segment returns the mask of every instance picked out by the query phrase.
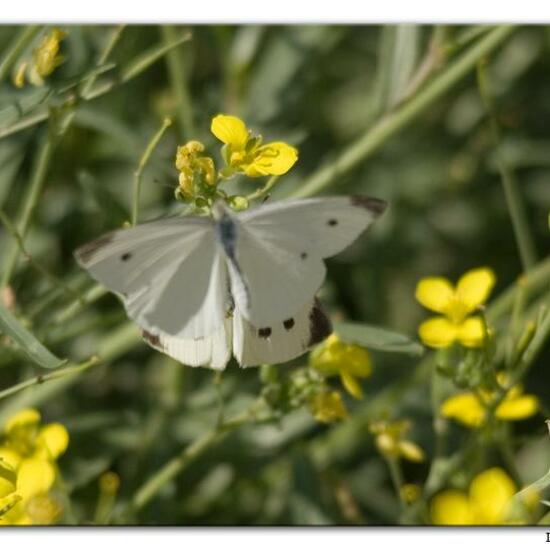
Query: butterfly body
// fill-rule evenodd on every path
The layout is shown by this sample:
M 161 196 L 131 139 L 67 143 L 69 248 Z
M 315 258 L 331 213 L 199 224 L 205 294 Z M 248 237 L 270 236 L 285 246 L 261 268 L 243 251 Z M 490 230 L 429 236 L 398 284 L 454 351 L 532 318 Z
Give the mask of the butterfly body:
M 75 254 L 78 262 L 96 279 L 121 297 L 128 316 L 137 323 L 149 345 L 188 365 L 223 369 L 233 353 L 242 366 L 284 362 L 300 355 L 330 334 L 331 324 L 315 296 L 325 277 L 326 270 L 323 259 L 343 250 L 382 213 L 386 206 L 383 201 L 365 197 L 333 197 L 325 198 L 281 201 L 236 214 L 219 201 L 213 206 L 213 218 L 188 216 L 156 220 L 125 230 L 114 231 L 80 248 Z

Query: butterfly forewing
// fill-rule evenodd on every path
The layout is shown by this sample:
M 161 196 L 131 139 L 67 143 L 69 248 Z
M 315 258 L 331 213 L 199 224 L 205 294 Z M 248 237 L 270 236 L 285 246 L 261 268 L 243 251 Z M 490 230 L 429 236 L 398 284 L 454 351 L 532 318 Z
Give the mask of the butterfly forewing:
M 239 228 L 236 250 L 236 266 L 230 270 L 232 288 L 235 299 L 243 315 L 255 326 L 266 326 L 288 318 L 301 306 L 311 302 L 326 276 L 323 258 L 334 255 L 350 245 L 385 209 L 385 202 L 363 197 L 334 197 L 280 202 L 243 213 L 239 217 Z
M 128 315 L 147 331 L 159 330 L 172 336 L 195 338 L 209 335 L 223 325 L 227 284 L 225 264 L 215 240 L 213 222 L 207 218 L 184 217 L 158 220 L 141 225 L 131 229 L 115 231 L 80 248 L 75 254 L 78 261 L 97 280 L 123 297 Z

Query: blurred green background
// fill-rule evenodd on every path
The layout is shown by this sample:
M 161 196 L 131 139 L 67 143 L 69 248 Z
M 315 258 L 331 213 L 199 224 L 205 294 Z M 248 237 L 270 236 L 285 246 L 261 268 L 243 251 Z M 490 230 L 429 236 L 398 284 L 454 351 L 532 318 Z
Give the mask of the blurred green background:
M 353 145 L 412 102 L 414 112 L 371 149 L 360 149 L 355 160 L 317 189 L 320 194 L 368 194 L 389 201 L 390 209 L 365 237 L 328 263 L 328 275 L 321 296 L 332 317 L 384 326 L 415 337 L 418 324 L 427 315 L 413 297 L 419 278 L 441 274 L 454 280 L 471 267 L 490 266 L 497 275 L 496 297 L 523 272 L 497 165 L 497 150 L 515 173 L 539 260 L 548 254 L 548 211 L 550 203 L 550 27 L 516 27 L 478 58 L 485 60 L 503 138 L 497 146 L 492 139 L 477 83 L 475 63 L 416 109 L 414 101 L 433 83 L 443 81 L 451 66 L 495 31 L 492 27 L 372 26 L 270 26 L 124 27 L 107 60 L 97 63 L 115 27 L 67 26 L 61 48 L 64 62 L 39 86 L 14 87 L 10 75 L 26 52 L 17 52 L 9 70 L 0 64 L 0 206 L 15 223 L 20 219 L 46 146 L 48 158 L 25 241 L 31 256 L 72 288 L 85 293 L 94 286 L 72 259 L 73 249 L 130 219 L 133 177 L 143 151 L 165 116 L 174 119 L 146 166 L 142 182 L 140 221 L 179 211 L 173 196 L 178 177 L 174 164 L 176 145 L 199 138 L 219 160 L 219 145 L 209 131 L 211 117 L 221 112 L 237 115 L 267 140 L 284 140 L 299 148 L 299 163 L 275 186 L 274 199 L 299 193 L 320 171 L 331 169 Z M 0 420 L 22 406 L 37 406 L 47 420 L 65 423 L 72 439 L 60 464 L 79 523 L 92 520 L 98 496 L 97 477 L 109 469 L 121 476 L 119 503 L 127 501 L 141 484 L 187 444 L 214 427 L 218 410 L 218 385 L 229 413 L 240 410 L 260 392 L 259 370 L 241 370 L 232 362 L 217 386 L 211 371 L 184 367 L 148 348 L 137 338 L 117 299 L 111 295 L 93 297 L 86 308 L 23 260 L 18 262 L 9 282 L 18 316 L 57 355 L 81 362 L 94 353 L 109 359 L 83 374 L 44 384 L 0 401 Z M 398 522 L 399 508 L 384 461 L 378 456 L 366 423 L 384 414 L 414 421 L 411 437 L 431 455 L 434 445 L 428 377 L 417 372 L 418 358 L 373 352 L 374 375 L 362 384 L 366 395 L 362 403 L 346 398 L 353 418 L 333 426 L 318 425 L 306 410 L 292 411 L 275 424 L 245 426 L 205 451 L 131 520 L 143 524 L 390 524 Z M 521 423 L 517 460 L 526 466 L 527 481 L 547 471 L 549 451 L 542 416 Z M 13 347 L 0 347 L 0 390 L 41 372 Z M 525 387 L 549 408 L 547 367 L 550 354 L 547 348 L 528 376 Z M 21 27 L 0 27 L 0 56 L 4 61 L 22 31 Z M 406 481 L 423 485 L 428 464 L 404 464 Z M 103 91 L 94 98 L 81 93 L 94 66 L 102 67 L 91 88 Z M 0 256 L 4 270 L 13 240 L 3 229 L 0 238 Z M 232 183 L 234 190 L 248 194 L 261 182 Z M 466 430 L 454 427 L 451 448 L 462 445 Z M 189 41 L 158 51 L 189 33 Z

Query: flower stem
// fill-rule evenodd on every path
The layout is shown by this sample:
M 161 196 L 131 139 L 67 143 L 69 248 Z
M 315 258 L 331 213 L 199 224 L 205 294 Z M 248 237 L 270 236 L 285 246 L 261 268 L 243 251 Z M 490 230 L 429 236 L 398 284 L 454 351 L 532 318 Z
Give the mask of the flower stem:
M 176 114 L 180 131 L 184 138 L 185 142 L 195 137 L 195 130 L 193 118 L 193 107 L 191 97 L 188 86 L 186 70 L 186 61 L 183 57 L 184 52 L 179 46 L 170 50 L 166 55 L 166 59 L 171 86 L 176 97 L 178 109 Z M 174 42 L 178 35 L 177 29 L 173 26 L 162 26 L 162 35 L 166 45 Z
M 387 457 L 386 461 L 388 465 L 393 486 L 400 503 L 402 510 L 406 509 L 407 505 L 403 497 L 402 488 L 404 484 L 403 475 L 400 464 L 399 459 L 391 457 Z
M 20 383 L 12 386 L 4 390 L 0 391 L 0 400 L 33 386 L 41 384 L 48 381 L 57 379 L 72 375 L 86 370 L 96 365 L 100 362 L 99 358 L 94 356 L 85 362 L 67 367 L 54 370 L 54 371 L 44 375 L 38 375 Z
M 506 162 L 500 151 L 501 140 L 501 133 L 494 104 L 494 100 L 490 88 L 486 68 L 487 63 L 486 59 L 480 59 L 477 68 L 478 88 L 489 119 L 491 132 L 498 168 L 501 175 L 503 188 L 524 272 L 530 271 L 537 261 L 535 247 L 529 228 L 524 203 L 518 189 L 518 185 L 514 172 Z
M 165 117 L 160 128 L 148 143 L 139 161 L 138 166 L 134 174 L 133 200 L 132 213 L 132 225 L 135 226 L 138 220 L 139 206 L 139 199 L 143 172 L 151 155 L 160 141 L 166 130 L 172 123 L 171 119 Z
M 19 56 L 32 41 L 42 28 L 42 26 L 36 25 L 29 25 L 24 27 L 13 42 L 10 48 L 6 52 L 0 62 L 0 82 L 3 81 L 9 71 L 17 60 Z
M 19 235 L 24 239 L 28 230 L 32 216 L 37 205 L 43 186 L 52 156 L 54 148 L 54 143 L 51 134 L 47 134 L 43 138 L 35 158 L 35 162 L 30 184 L 27 191 L 19 216 L 19 221 L 17 229 Z M 14 241 L 8 249 L 6 253 L 0 288 L 8 286 L 19 257 L 20 249 L 19 243 Z
M 264 405 L 263 399 L 259 399 L 246 410 L 238 414 L 196 439 L 177 456 L 169 461 L 156 473 L 144 483 L 140 487 L 123 513 L 135 513 L 144 507 L 166 484 L 177 476 L 191 462 L 220 440 L 239 427 L 255 419 L 259 409 Z
M 249 201 L 255 200 L 264 197 L 276 184 L 279 177 L 275 175 L 270 177 L 264 186 L 255 191 L 247 196 L 246 199 Z
M 386 115 L 365 132 L 365 134 L 343 151 L 337 159 L 315 172 L 293 193 L 293 197 L 307 197 L 318 193 L 341 180 L 345 174 L 357 166 L 376 151 L 391 137 L 405 127 L 448 91 L 474 68 L 479 60 L 490 53 L 509 37 L 514 30 L 514 26 L 502 25 L 496 27 L 472 46 L 458 59 L 421 88 L 415 96 Z
M 41 263 L 36 261 L 26 249 L 24 244 L 24 240 L 8 217 L 2 209 L 0 209 L 0 220 L 17 244 L 21 253 L 33 268 L 49 280 L 54 286 L 58 286 L 73 297 L 76 301 L 82 305 L 85 305 L 84 298 L 76 291 L 69 286 L 61 279 L 48 271 Z

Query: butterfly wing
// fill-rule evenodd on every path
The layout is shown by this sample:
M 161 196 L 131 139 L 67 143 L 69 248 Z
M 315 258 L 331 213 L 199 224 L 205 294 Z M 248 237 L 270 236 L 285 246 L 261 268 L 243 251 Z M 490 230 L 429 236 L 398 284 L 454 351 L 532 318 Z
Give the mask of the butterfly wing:
M 236 308 L 233 318 L 233 353 L 242 367 L 264 364 L 275 364 L 289 361 L 301 355 L 313 346 L 327 337 L 332 332 L 331 323 L 316 298 L 303 307 L 293 316 L 273 324 L 268 327 L 254 327 Z
M 386 208 L 385 201 L 364 197 L 332 197 L 282 201 L 240 214 L 236 247 L 235 261 L 229 263 L 229 269 L 232 291 L 236 303 L 243 316 L 255 327 L 267 327 L 291 317 L 301 305 L 311 303 L 325 276 L 326 271 L 323 259 L 338 253 L 351 244 Z
M 186 365 L 194 367 L 201 366 L 223 371 L 231 357 L 232 333 L 232 319 L 226 319 L 220 328 L 211 334 L 198 339 L 175 337 L 161 331 L 151 332 L 142 329 L 143 339 L 151 346 L 161 352 Z
M 136 321 L 140 327 L 153 334 L 161 332 L 170 336 L 193 339 L 211 335 L 223 326 L 228 287 L 225 261 L 216 244 L 212 220 L 202 218 L 180 217 L 163 219 L 143 224 L 131 229 L 114 231 L 78 249 L 75 254 L 77 260 L 93 277 L 112 291 L 122 296 L 129 317 Z

